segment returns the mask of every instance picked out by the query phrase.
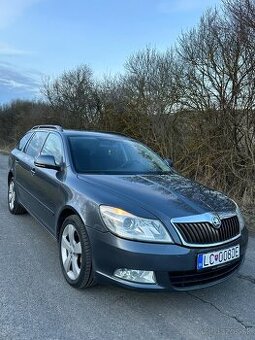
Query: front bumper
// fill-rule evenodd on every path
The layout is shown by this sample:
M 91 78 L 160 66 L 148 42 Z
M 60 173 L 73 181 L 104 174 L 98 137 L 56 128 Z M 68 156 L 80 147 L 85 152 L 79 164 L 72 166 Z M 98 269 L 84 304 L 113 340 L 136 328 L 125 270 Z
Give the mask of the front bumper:
M 248 230 L 244 228 L 240 237 L 236 240 L 216 247 L 200 248 L 193 248 L 171 244 L 156 244 L 126 240 L 115 236 L 109 232 L 104 233 L 91 228 L 87 228 L 92 247 L 93 257 L 93 266 L 97 281 L 104 284 L 113 284 L 128 288 L 135 289 L 149 290 L 153 291 L 158 290 L 169 290 L 184 291 L 205 288 L 214 285 L 223 281 L 236 272 L 244 260 L 248 239 Z M 214 251 L 237 245 L 240 244 L 240 259 L 225 264 L 200 271 L 197 271 L 196 267 L 198 254 Z M 113 276 L 114 271 L 119 268 L 124 268 L 151 271 L 155 271 L 156 280 L 157 284 L 144 284 L 127 281 Z

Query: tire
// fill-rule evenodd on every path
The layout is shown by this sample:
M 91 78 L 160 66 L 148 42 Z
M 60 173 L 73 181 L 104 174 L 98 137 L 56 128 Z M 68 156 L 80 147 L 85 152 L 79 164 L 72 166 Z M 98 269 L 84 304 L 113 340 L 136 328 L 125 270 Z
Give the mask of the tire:
M 16 215 L 22 214 L 26 213 L 26 211 L 23 207 L 18 201 L 18 199 L 15 187 L 15 183 L 13 177 L 9 180 L 8 187 L 8 205 L 10 213 Z
M 60 229 L 59 242 L 59 254 L 62 271 L 67 282 L 72 286 L 80 289 L 85 288 L 93 287 L 96 283 L 92 266 L 92 253 L 90 244 L 88 236 L 85 227 L 80 218 L 76 215 L 72 215 L 67 217 Z

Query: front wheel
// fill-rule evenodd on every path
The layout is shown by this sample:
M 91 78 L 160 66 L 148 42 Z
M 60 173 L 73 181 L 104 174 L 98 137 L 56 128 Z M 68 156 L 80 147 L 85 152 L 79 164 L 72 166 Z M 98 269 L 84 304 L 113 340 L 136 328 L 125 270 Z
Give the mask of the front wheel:
M 87 233 L 84 225 L 79 217 L 75 215 L 71 215 L 64 222 L 61 228 L 59 238 L 59 250 L 61 266 L 64 276 L 68 283 L 72 286 L 76 288 L 87 288 L 92 286 L 96 284 L 94 277 L 94 273 L 92 267 L 92 255 L 91 248 Z
M 12 214 L 16 215 L 25 213 L 26 211 L 19 203 L 17 197 L 15 186 L 15 183 L 13 178 L 11 178 L 8 185 L 8 204 L 9 210 Z

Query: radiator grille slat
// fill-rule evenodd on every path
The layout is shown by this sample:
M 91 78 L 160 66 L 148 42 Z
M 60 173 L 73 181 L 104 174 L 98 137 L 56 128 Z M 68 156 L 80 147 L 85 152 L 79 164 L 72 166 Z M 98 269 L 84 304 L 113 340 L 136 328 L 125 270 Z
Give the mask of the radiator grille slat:
M 233 238 L 239 234 L 239 222 L 237 216 L 231 216 L 233 217 L 226 218 L 221 220 L 221 225 L 219 229 L 215 229 L 211 223 L 207 222 L 185 223 L 176 223 L 174 224 L 177 229 L 186 243 L 191 244 L 210 244 L 223 242 Z

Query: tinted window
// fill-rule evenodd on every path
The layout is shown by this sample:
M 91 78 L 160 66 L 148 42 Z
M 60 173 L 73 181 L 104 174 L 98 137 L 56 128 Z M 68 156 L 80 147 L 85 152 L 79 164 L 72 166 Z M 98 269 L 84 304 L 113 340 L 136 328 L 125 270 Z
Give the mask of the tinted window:
M 26 144 L 30 138 L 32 134 L 32 132 L 27 133 L 24 137 L 23 136 L 17 146 L 18 150 L 22 151 L 24 148 Z
M 42 147 L 48 134 L 48 132 L 36 132 L 34 136 L 32 138 L 27 147 L 25 152 L 29 155 L 35 158 L 39 155 Z
M 56 163 L 57 164 L 61 164 L 63 159 L 63 154 L 62 141 L 60 137 L 58 135 L 51 133 L 48 137 L 45 143 L 41 152 L 41 155 L 49 155 L 54 156 Z
M 142 144 L 134 141 L 128 140 L 111 139 L 109 138 L 81 136 L 69 137 L 70 146 L 73 162 L 77 172 L 86 173 L 90 172 L 93 173 L 122 174 L 126 173 L 130 174 L 143 173 L 164 173 L 172 171 L 168 165 L 157 155 L 151 150 Z

